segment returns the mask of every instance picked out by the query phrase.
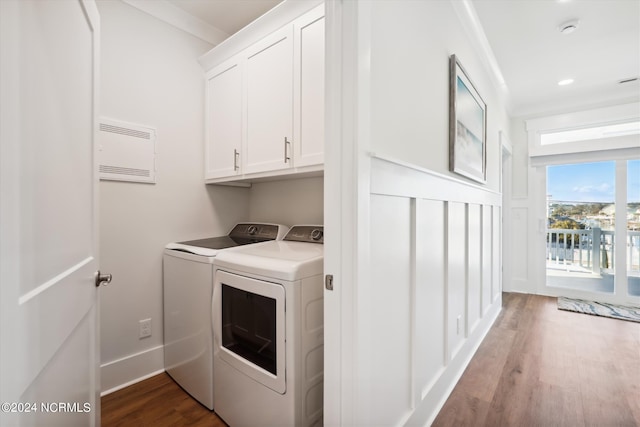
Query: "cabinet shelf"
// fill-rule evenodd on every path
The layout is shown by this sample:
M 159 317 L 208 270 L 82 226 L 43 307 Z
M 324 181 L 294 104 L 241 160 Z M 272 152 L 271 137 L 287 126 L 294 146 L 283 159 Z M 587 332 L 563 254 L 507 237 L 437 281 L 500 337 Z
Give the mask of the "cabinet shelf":
M 324 165 L 314 165 L 312 166 L 308 166 L 289 169 L 285 171 L 278 171 L 277 175 L 272 172 L 267 172 L 248 174 L 237 176 L 222 177 L 218 178 L 205 179 L 205 184 L 211 184 L 244 187 L 251 187 L 252 183 L 257 182 L 276 181 L 289 179 L 293 179 L 317 177 L 324 175 Z

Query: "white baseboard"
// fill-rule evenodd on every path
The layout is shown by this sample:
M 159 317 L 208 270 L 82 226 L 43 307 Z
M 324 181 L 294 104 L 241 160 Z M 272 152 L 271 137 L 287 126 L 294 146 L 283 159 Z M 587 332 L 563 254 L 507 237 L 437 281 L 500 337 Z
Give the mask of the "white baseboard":
M 158 374 L 164 371 L 164 357 L 163 346 L 162 345 L 144 351 L 139 353 L 134 354 L 101 365 L 101 397 Z

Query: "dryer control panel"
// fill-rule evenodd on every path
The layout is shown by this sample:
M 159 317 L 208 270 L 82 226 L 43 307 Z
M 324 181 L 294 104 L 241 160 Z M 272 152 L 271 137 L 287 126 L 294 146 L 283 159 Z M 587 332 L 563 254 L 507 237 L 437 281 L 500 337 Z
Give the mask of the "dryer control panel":
M 297 241 L 311 243 L 323 243 L 324 235 L 323 226 L 319 225 L 298 225 L 291 228 L 283 240 L 288 241 Z

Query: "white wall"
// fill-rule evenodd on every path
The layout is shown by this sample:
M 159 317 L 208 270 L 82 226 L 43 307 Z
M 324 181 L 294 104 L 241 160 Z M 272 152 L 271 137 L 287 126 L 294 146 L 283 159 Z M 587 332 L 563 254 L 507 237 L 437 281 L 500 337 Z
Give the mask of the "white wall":
M 312 178 L 292 179 L 269 182 L 253 183 L 250 192 L 249 217 L 251 221 L 280 223 L 289 226 L 300 224 L 323 224 L 323 177 L 314 177 Z
M 101 355 L 103 392 L 163 368 L 162 253 L 164 245 L 173 241 L 226 234 L 236 221 L 249 219 L 249 189 L 203 185 L 203 127 L 204 77 L 197 58 L 210 49 L 210 45 L 118 1 L 98 1 L 102 21 L 101 116 L 149 126 L 157 129 L 157 181 L 156 185 L 101 181 L 100 189 L 101 270 L 113 274 L 113 283 L 100 289 L 101 309 Z M 152 337 L 138 339 L 138 320 L 152 318 Z
M 449 1 L 403 1 L 373 1 L 372 15 L 371 66 L 371 150 L 377 154 L 409 162 L 424 168 L 460 178 L 448 170 L 449 148 L 449 56 L 455 53 L 487 105 L 487 187 L 493 190 L 499 190 L 500 147 L 499 130 L 509 134 L 509 119 L 481 59 L 468 39 Z
M 334 214 L 335 206 L 326 206 L 325 221 L 333 227 L 327 230 L 328 249 L 324 259 L 328 274 L 334 274 L 335 291 L 325 293 L 325 348 L 340 347 L 341 363 L 325 358 L 325 393 L 340 394 L 340 401 L 325 397 L 325 421 L 330 425 L 427 425 L 431 423 L 501 309 L 501 199 L 500 188 L 501 152 L 499 131 L 509 134 L 510 121 L 497 89 L 458 17 L 452 1 L 396 0 L 330 4 L 327 22 L 342 31 L 341 44 L 329 38 L 328 63 L 329 111 L 342 111 L 339 120 L 330 114 L 327 134 L 339 140 L 340 150 L 328 149 L 324 178 L 332 182 L 339 175 L 342 192 L 331 200 L 341 203 L 341 211 Z M 487 105 L 487 185 L 479 185 L 449 171 L 449 57 L 456 54 Z M 332 234 L 336 224 L 346 237 Z M 337 251 L 332 239 L 341 241 Z M 339 327 L 331 320 L 339 315 Z

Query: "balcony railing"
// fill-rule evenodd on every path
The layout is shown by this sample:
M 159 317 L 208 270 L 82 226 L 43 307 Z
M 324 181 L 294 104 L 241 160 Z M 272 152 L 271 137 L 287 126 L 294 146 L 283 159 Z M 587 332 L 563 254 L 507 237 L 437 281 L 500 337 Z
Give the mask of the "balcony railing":
M 553 266 L 574 266 L 598 274 L 613 274 L 615 254 L 615 232 L 598 228 L 586 229 L 588 230 L 562 229 L 547 229 L 547 264 Z M 640 231 L 627 231 L 626 235 L 627 259 L 627 271 L 631 274 L 640 274 Z

